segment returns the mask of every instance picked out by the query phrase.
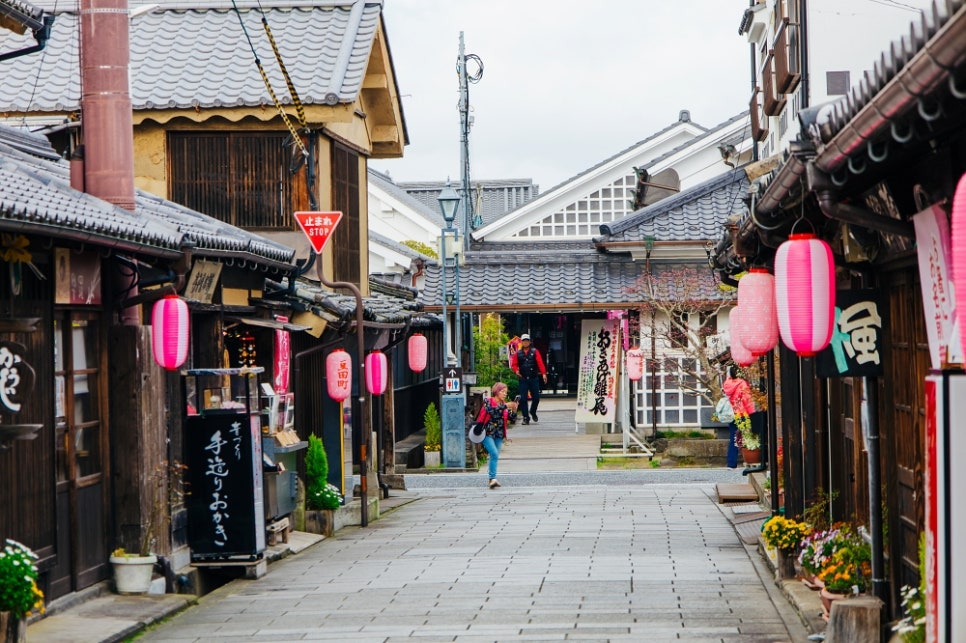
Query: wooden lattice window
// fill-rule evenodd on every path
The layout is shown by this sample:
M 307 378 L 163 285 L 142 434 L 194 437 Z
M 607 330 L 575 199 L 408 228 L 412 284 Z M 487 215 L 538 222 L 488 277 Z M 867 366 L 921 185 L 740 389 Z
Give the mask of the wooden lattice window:
M 168 132 L 169 199 L 233 225 L 247 229 L 290 230 L 294 228 L 293 211 L 308 209 L 308 195 L 304 171 L 298 171 L 299 164 L 294 163 L 291 141 L 287 132 L 172 132 Z
M 332 199 L 333 209 L 343 213 L 343 218 L 333 234 L 334 257 L 334 280 L 360 284 L 361 267 L 360 234 L 359 158 L 357 153 L 347 147 L 333 142 L 331 154 L 332 176 Z

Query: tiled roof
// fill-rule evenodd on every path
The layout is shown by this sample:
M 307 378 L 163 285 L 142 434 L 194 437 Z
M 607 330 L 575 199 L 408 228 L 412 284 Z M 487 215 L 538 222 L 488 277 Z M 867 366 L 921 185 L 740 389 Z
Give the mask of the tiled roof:
M 504 179 L 500 180 L 481 181 L 471 180 L 472 190 L 475 197 L 481 191 L 481 201 L 476 204 L 473 214 L 479 214 L 485 225 L 500 218 L 507 213 L 537 197 L 539 193 L 539 186 L 535 185 L 531 179 Z M 438 196 L 447 183 L 440 181 L 425 181 L 421 182 L 401 182 L 396 185 L 426 207 L 439 211 Z M 459 189 L 458 185 L 453 185 L 454 189 Z
M 153 255 L 179 255 L 188 244 L 194 254 L 242 259 L 262 265 L 287 269 L 294 257 L 295 250 L 144 192 L 137 192 L 133 213 L 96 197 L 73 189 L 70 185 L 70 168 L 68 162 L 57 157 L 44 139 L 0 126 L 0 229 L 28 234 L 42 234 L 54 238 L 79 241 Z M 23 149 L 39 151 L 36 155 Z
M 430 259 L 432 258 L 414 250 L 408 246 L 394 240 L 369 228 L 368 233 L 370 243 L 374 242 L 399 253 L 412 259 Z
M 264 14 L 301 101 L 306 105 L 352 103 L 360 91 L 382 10 L 382 0 L 303 1 L 239 0 L 238 14 L 226 0 L 199 3 L 161 1 L 157 9 L 132 16 L 130 23 L 130 92 L 134 110 L 270 106 L 274 105 L 255 64 L 253 47 L 281 103 L 293 104 L 261 21 Z M 27 55 L 4 67 L 4 91 L 0 97 L 0 112 L 67 112 L 79 109 L 80 87 L 76 5 L 69 11 L 57 14 L 44 54 Z M 33 44 L 32 37 L 0 29 L 0 52 Z M 249 36 L 243 33 L 239 15 Z
M 295 309 L 301 311 L 310 311 L 333 325 L 348 325 L 355 321 L 356 300 L 354 296 L 333 292 L 322 287 L 316 282 L 299 278 L 285 301 Z M 413 300 L 409 293 L 386 294 L 390 291 L 384 287 L 375 289 L 372 295 L 362 299 L 364 321 L 386 324 L 403 324 L 427 317 L 430 321 L 436 317 L 421 312 L 421 304 Z M 279 282 L 269 281 L 266 286 L 278 290 L 288 290 L 289 285 L 287 279 Z
M 487 244 L 488 250 L 467 252 L 465 263 L 460 269 L 460 301 L 464 310 L 606 310 L 620 304 L 631 304 L 636 300 L 624 291 L 637 279 L 644 265 L 628 261 L 626 257 L 597 252 L 586 242 L 544 242 L 528 244 L 515 243 Z M 434 262 L 426 267 L 426 285 L 419 300 L 427 307 L 439 307 L 442 301 L 440 266 Z M 448 293 L 454 293 L 456 284 L 453 269 L 447 269 Z
M 434 201 L 431 205 L 411 194 L 393 181 L 390 176 L 369 168 L 368 173 L 369 182 L 401 202 L 409 206 L 413 212 L 422 216 L 439 228 L 445 227 L 445 222 L 440 211 L 438 204 Z M 442 183 L 436 193 L 442 188 Z
M 539 192 L 539 187 L 533 184 L 532 179 L 504 179 L 493 181 L 471 181 L 473 195 L 479 197 L 474 208 L 474 215 L 479 215 L 485 225 L 500 218 L 507 213 L 536 197 Z M 437 201 L 439 194 L 446 184 L 441 181 L 425 181 L 421 182 L 405 182 L 397 184 L 414 198 L 428 207 L 439 207 Z
M 600 225 L 602 237 L 597 239 L 609 242 L 620 241 L 644 241 L 647 236 L 659 241 L 717 240 L 721 236 L 722 226 L 735 211 L 744 208 L 742 199 L 747 196 L 750 184 L 744 171 L 738 168 L 674 195 L 633 213 L 617 221 Z

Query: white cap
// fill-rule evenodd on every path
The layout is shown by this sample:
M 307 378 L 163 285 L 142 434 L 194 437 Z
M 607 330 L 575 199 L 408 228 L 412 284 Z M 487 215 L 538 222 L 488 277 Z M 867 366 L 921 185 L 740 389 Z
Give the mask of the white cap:
M 521 337 L 521 341 L 525 341 L 524 340 L 528 341 L 531 339 L 529 334 L 524 333 Z

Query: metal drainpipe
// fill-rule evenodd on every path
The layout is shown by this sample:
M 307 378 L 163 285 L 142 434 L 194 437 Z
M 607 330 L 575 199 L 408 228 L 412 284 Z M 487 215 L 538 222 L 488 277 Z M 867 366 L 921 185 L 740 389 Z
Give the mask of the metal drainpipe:
M 871 554 L 872 590 L 874 595 L 888 605 L 887 580 L 885 576 L 882 528 L 883 524 L 881 490 L 881 477 L 878 383 L 878 377 L 873 376 L 863 378 L 863 387 L 866 400 L 866 409 L 868 416 L 868 434 L 866 438 L 866 448 L 868 455 L 869 515 L 869 527 L 871 542 Z M 871 275 L 862 273 L 862 286 L 868 288 L 873 287 Z
M 317 263 L 317 274 L 322 284 L 330 288 L 344 288 L 352 292 L 356 301 L 356 317 L 357 351 L 356 368 L 359 394 L 357 398 L 360 410 L 363 436 L 360 448 L 360 498 L 362 503 L 360 509 L 360 520 L 362 528 L 368 526 L 368 504 L 367 481 L 368 469 L 367 465 L 369 444 L 371 432 L 371 420 L 364 393 L 366 385 L 365 381 L 364 326 L 362 299 L 361 292 L 358 287 L 350 282 L 331 282 L 325 278 L 323 267 L 325 262 L 320 260 Z

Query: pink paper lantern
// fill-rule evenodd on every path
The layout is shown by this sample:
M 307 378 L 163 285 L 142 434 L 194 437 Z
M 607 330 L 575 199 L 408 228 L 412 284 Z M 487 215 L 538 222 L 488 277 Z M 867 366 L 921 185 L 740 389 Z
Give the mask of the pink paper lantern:
M 350 396 L 352 381 L 352 358 L 344 349 L 338 348 L 326 357 L 326 378 L 328 395 L 337 402 L 342 402 Z
M 776 304 L 780 333 L 783 343 L 801 357 L 812 357 L 829 345 L 834 325 L 835 293 L 835 276 L 832 252 L 828 244 L 811 233 L 791 234 L 788 240 L 780 245 L 775 255 L 775 282 Z
M 738 285 L 738 305 L 750 314 L 743 315 L 742 324 L 737 328 L 742 345 L 757 357 L 765 354 L 774 349 L 777 344 L 779 332 L 776 307 L 775 282 L 774 277 L 765 268 L 751 268 L 748 274 L 740 279 Z
M 754 356 L 748 348 L 742 343 L 738 329 L 742 325 L 744 314 L 739 306 L 731 310 L 729 318 L 730 346 L 731 357 L 735 364 L 742 367 L 751 365 L 755 360 Z
M 952 207 L 951 234 L 951 243 L 952 265 L 951 273 L 958 310 L 962 311 L 966 310 L 966 173 L 960 179 L 955 190 Z M 962 345 L 966 349 L 966 314 L 960 312 L 958 316 L 960 320 L 959 329 Z
M 387 387 L 388 375 L 387 356 L 382 352 L 377 350 L 368 354 L 365 360 L 366 382 L 366 386 L 369 393 L 375 395 L 380 395 L 384 393 Z
M 628 377 L 632 381 L 637 381 L 641 379 L 643 375 L 644 361 L 644 354 L 642 349 L 636 347 L 629 349 L 626 353 L 626 365 Z
M 175 294 L 168 294 L 154 304 L 152 312 L 152 350 L 155 361 L 166 370 L 174 370 L 180 367 L 186 360 L 189 346 L 189 313 L 187 303 Z
M 428 352 L 427 340 L 424 335 L 417 333 L 409 337 L 408 344 L 408 356 L 409 368 L 415 372 L 421 372 L 427 367 L 427 350 Z

